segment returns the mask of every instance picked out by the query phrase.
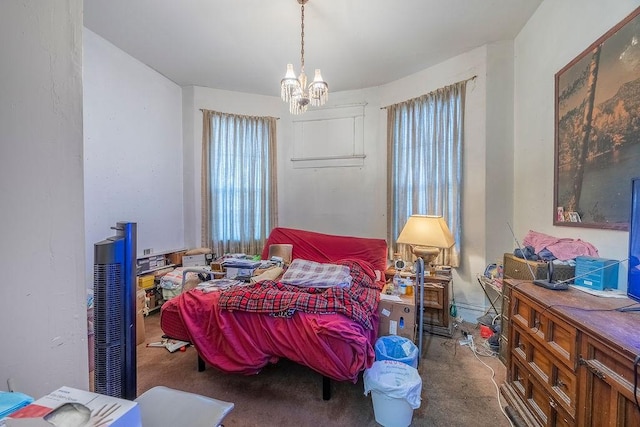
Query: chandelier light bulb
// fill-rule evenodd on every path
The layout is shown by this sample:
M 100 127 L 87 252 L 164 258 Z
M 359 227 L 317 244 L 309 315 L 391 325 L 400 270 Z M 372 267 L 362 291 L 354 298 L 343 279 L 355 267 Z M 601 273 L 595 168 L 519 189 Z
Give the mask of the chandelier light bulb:
M 321 106 L 325 104 L 328 99 L 328 85 L 322 78 L 320 69 L 316 69 L 314 79 L 309 88 L 309 96 L 311 100 L 311 104 L 314 106 Z
M 300 88 L 300 84 L 297 78 L 293 69 L 293 64 L 287 64 L 287 70 L 285 76 L 281 81 L 281 97 L 284 102 L 290 102 L 291 99 L 294 93 Z

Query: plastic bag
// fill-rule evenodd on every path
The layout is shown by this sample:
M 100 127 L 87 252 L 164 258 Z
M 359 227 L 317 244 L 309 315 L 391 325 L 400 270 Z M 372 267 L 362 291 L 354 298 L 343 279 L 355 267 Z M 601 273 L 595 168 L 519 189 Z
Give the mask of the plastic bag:
M 374 346 L 376 361 L 391 360 L 402 362 L 407 364 L 415 368 L 417 368 L 418 355 L 419 351 L 416 345 L 410 339 L 395 335 L 379 337 Z
M 374 390 L 383 393 L 387 396 L 393 398 L 406 400 L 409 405 L 414 409 L 419 408 L 421 401 L 422 379 L 416 369 L 404 363 L 390 360 L 375 361 L 371 368 L 365 370 L 363 377 L 365 391 L 364 394 L 368 395 L 370 391 Z

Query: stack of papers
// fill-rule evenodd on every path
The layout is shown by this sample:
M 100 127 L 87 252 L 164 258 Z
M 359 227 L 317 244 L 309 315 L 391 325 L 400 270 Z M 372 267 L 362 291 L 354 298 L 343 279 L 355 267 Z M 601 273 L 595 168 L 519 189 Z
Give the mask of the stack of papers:
M 237 258 L 228 258 L 223 261 L 223 265 L 227 268 L 255 269 L 261 265 L 261 261 L 256 261 L 251 259 Z
M 241 280 L 229 279 L 224 278 L 222 279 L 216 279 L 201 283 L 197 285 L 196 289 L 200 289 L 201 291 L 206 293 L 214 291 L 223 290 L 229 289 L 230 287 L 242 284 L 245 284 Z

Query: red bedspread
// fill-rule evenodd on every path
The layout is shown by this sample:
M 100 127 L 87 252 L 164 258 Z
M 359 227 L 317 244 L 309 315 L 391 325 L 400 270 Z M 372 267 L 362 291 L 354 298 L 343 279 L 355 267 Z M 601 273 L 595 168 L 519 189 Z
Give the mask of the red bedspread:
M 345 261 L 352 269 L 352 277 L 358 277 L 349 288 L 320 290 L 306 288 L 290 289 L 291 286 L 270 282 L 265 287 L 263 296 L 270 298 L 270 302 L 244 305 L 252 311 L 241 311 L 239 292 L 250 291 L 240 296 L 249 297 L 261 293 L 261 287 L 241 287 L 234 291 L 205 293 L 194 289 L 164 303 L 161 313 L 161 329 L 170 337 L 191 342 L 205 362 L 226 372 L 246 374 L 256 374 L 269 363 L 275 363 L 282 357 L 309 367 L 319 373 L 335 380 L 356 382 L 361 371 L 371 366 L 375 359 L 374 345 L 377 334 L 377 304 L 382 283 L 376 282 L 370 258 L 362 262 L 355 260 Z M 371 254 L 382 254 L 381 247 L 386 245 L 385 240 L 349 238 L 359 240 L 362 246 L 375 243 L 376 249 Z M 297 241 L 297 246 L 307 246 L 318 243 L 313 238 L 306 244 Z M 356 242 L 350 242 L 351 247 L 364 254 Z M 225 305 L 233 310 L 221 308 L 222 298 Z M 325 259 L 310 259 L 319 262 L 329 262 Z M 385 264 L 376 260 L 375 267 Z

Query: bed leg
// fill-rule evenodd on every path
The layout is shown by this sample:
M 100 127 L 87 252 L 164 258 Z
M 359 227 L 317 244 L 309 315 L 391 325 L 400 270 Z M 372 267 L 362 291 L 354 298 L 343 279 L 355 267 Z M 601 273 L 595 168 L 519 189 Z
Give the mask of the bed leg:
M 198 364 L 197 366 L 198 372 L 203 372 L 205 369 L 205 363 L 201 356 L 199 354 L 198 357 Z
M 323 400 L 330 400 L 331 396 L 331 381 L 329 377 L 325 376 L 323 376 Z

